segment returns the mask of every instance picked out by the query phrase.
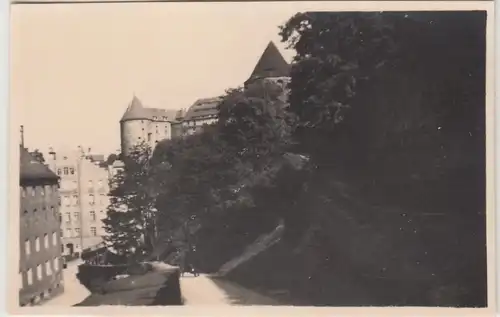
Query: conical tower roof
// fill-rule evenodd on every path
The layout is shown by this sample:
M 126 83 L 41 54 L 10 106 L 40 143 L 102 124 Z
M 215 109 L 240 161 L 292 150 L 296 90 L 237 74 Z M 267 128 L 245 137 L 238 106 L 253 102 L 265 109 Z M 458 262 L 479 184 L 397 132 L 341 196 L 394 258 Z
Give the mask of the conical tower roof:
M 251 80 L 259 78 L 276 77 L 285 77 L 289 76 L 290 70 L 290 66 L 279 51 L 275 44 L 271 41 L 268 45 L 260 58 L 251 75 L 248 80 Z
M 121 119 L 120 122 L 131 120 L 142 120 L 149 119 L 149 115 L 147 111 L 144 107 L 139 99 L 134 95 L 134 96 Z

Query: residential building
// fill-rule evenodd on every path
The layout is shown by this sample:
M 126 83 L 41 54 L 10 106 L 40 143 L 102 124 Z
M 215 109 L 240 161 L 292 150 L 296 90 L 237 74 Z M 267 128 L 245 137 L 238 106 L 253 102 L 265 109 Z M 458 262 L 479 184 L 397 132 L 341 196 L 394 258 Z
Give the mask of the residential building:
M 21 306 L 34 305 L 42 301 L 59 294 L 64 291 L 62 267 L 60 226 L 59 217 L 59 199 L 58 176 L 45 165 L 33 157 L 24 147 L 20 145 L 20 236 L 19 247 L 20 251 L 19 268 L 20 287 L 19 294 L 19 302 Z
M 198 99 L 194 104 L 189 107 L 187 111 L 181 110 L 176 111 L 145 107 L 135 95 L 120 121 L 121 137 L 121 150 L 123 155 L 128 155 L 132 147 L 145 141 L 153 150 L 158 142 L 164 139 L 169 139 L 185 135 L 189 135 L 199 131 L 206 124 L 210 124 L 216 122 L 218 117 L 218 106 L 220 97 Z M 290 66 L 283 57 L 274 43 L 270 42 L 259 59 L 251 74 L 244 84 L 246 88 L 250 84 L 261 80 L 270 81 L 286 86 L 290 80 Z
M 81 253 L 83 249 L 91 248 L 103 242 L 104 231 L 102 221 L 106 216 L 106 211 L 109 204 L 109 172 L 102 155 L 93 155 L 80 149 L 76 151 L 63 151 L 59 153 L 51 150 L 47 159 L 48 165 L 60 178 L 60 194 L 61 198 L 59 202 L 60 210 L 61 231 L 63 247 L 63 255 Z

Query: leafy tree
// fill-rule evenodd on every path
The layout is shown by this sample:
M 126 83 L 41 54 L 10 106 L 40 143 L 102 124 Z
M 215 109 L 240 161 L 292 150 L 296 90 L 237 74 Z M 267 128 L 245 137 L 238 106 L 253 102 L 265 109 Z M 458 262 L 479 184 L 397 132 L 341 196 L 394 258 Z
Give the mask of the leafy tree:
M 171 233 L 180 228 L 184 228 L 186 236 L 192 235 L 186 231 L 192 224 L 201 222 L 206 226 L 223 221 L 225 213 L 233 211 L 237 208 L 248 208 L 255 205 L 251 188 L 258 186 L 271 186 L 273 178 L 285 161 L 283 157 L 291 143 L 290 137 L 292 118 L 285 110 L 286 93 L 280 84 L 269 82 L 258 82 L 244 89 L 240 88 L 231 90 L 223 97 L 219 106 L 219 119 L 217 123 L 206 127 L 200 132 L 193 135 L 160 142 L 156 148 L 153 157 L 156 185 L 159 189 L 157 201 L 161 231 Z
M 147 144 L 143 143 L 134 147 L 129 155 L 124 158 L 124 170 L 116 174 L 110 183 L 110 204 L 107 211 L 107 218 L 103 220 L 105 229 L 108 235 L 104 237 L 109 247 L 112 247 L 122 254 L 133 254 L 138 256 L 145 252 L 150 252 L 154 246 L 156 239 L 156 233 L 154 195 L 150 186 L 150 172 L 149 161 L 151 154 L 151 150 Z

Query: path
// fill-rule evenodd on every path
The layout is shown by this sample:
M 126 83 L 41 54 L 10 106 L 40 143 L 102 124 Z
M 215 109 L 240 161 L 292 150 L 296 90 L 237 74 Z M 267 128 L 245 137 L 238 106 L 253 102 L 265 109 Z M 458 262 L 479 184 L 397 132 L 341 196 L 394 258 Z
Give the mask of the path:
M 43 303 L 42 306 L 59 306 L 70 307 L 82 301 L 91 294 L 83 285 L 82 286 L 76 276 L 78 270 L 78 266 L 83 262 L 80 260 L 69 262 L 67 268 L 63 270 L 64 278 L 64 292 L 60 295 L 48 301 Z
M 184 298 L 184 304 L 189 306 L 194 305 L 280 305 L 277 301 L 223 279 L 215 278 L 205 275 L 201 275 L 197 277 L 187 275 L 181 278 L 181 287 L 182 295 Z

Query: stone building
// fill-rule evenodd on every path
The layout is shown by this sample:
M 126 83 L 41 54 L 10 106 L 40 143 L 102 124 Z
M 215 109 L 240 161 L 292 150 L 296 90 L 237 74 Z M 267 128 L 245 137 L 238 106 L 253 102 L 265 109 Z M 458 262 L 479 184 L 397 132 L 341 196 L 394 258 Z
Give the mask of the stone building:
M 169 139 L 177 132 L 172 130 L 172 124 L 180 121 L 183 115 L 182 111 L 169 110 L 154 108 L 146 108 L 135 95 L 126 110 L 120 121 L 121 150 L 123 155 L 128 155 L 133 147 L 138 144 L 145 142 L 153 149 L 160 140 Z
M 34 158 L 24 147 L 20 146 L 20 248 L 19 270 L 21 285 L 19 292 L 19 302 L 21 306 L 34 305 L 41 301 L 62 293 L 64 289 L 62 268 L 60 227 L 59 216 L 59 190 L 58 185 L 59 177 L 55 174 L 45 165 Z
M 122 154 L 127 155 L 130 153 L 130 148 L 145 141 L 153 150 L 159 141 L 192 134 L 201 129 L 203 125 L 217 122 L 218 112 L 217 106 L 221 97 L 206 98 L 198 99 L 189 107 L 187 111 L 179 110 L 178 111 L 144 107 L 140 100 L 135 95 L 120 121 L 121 148 Z M 271 81 L 281 84 L 284 88 L 290 79 L 290 66 L 283 57 L 274 43 L 270 42 L 259 59 L 251 74 L 244 84 L 245 86 L 261 80 Z
M 49 166 L 60 178 L 60 209 L 61 231 L 63 247 L 63 254 L 81 253 L 85 249 L 94 247 L 103 242 L 104 231 L 102 221 L 106 216 L 106 210 L 109 203 L 109 171 L 104 161 L 104 155 L 93 155 L 80 149 L 75 151 L 64 151 L 57 153 L 51 149 L 47 162 Z

